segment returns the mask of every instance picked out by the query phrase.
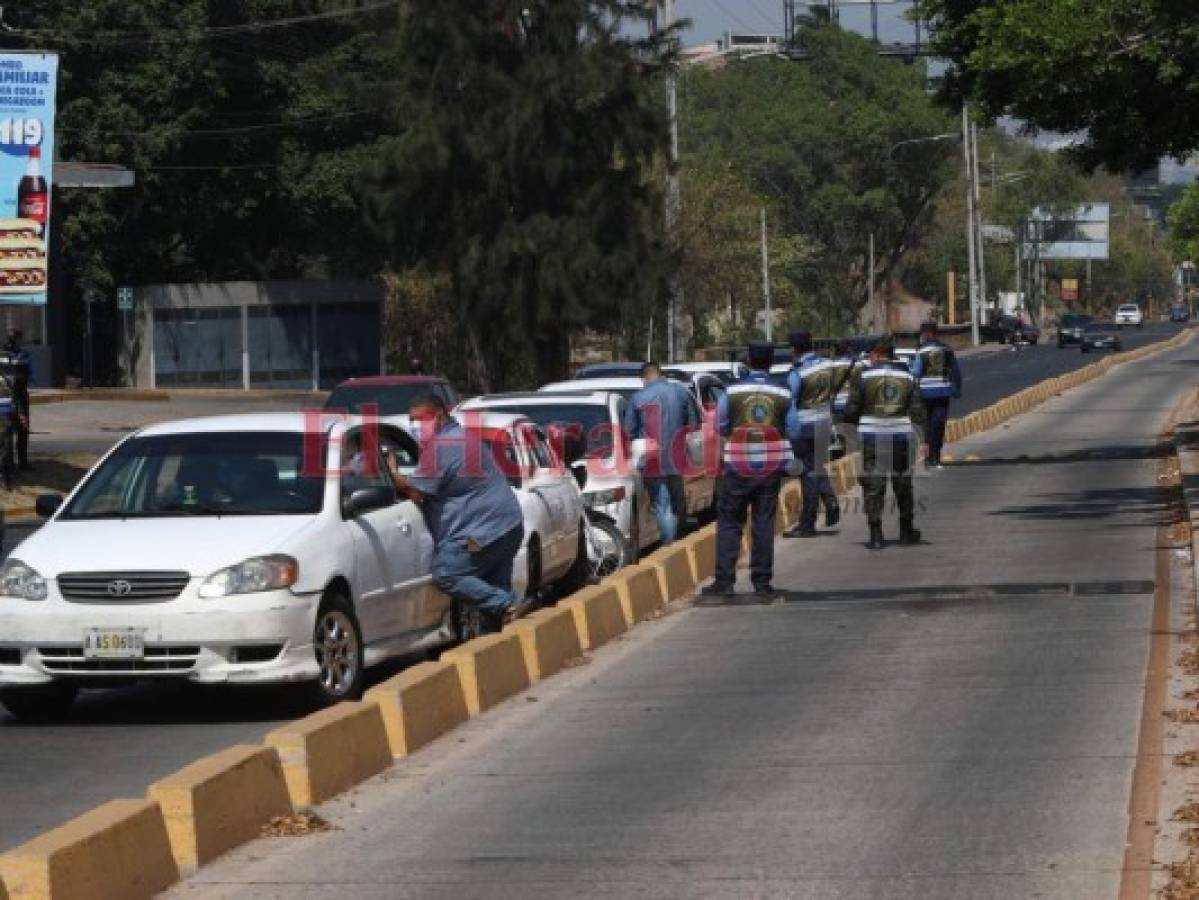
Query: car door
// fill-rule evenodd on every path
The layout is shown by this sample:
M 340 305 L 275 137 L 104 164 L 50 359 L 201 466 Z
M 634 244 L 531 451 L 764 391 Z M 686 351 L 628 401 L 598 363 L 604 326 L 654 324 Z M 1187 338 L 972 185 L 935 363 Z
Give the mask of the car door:
M 701 426 L 688 432 L 686 439 L 686 449 L 688 469 L 685 479 L 685 490 L 688 512 L 697 513 L 710 507 L 714 482 L 705 465 L 705 454 L 707 431 Z M 691 397 L 692 415 L 699 423 L 704 423 L 704 410 Z
M 582 502 L 577 483 L 568 469 L 557 460 L 544 433 L 538 428 L 531 426 L 522 430 L 522 438 L 530 457 L 532 468 L 529 481 L 532 489 L 545 504 L 549 514 L 550 534 L 543 538 L 547 543 L 545 560 L 547 577 L 557 577 L 573 564 L 578 544 L 578 525 L 582 515 Z
M 410 607 L 413 600 L 405 586 L 414 580 L 418 567 L 417 543 L 419 532 L 408 507 L 416 508 L 410 501 L 400 502 L 344 520 L 345 527 L 350 531 L 354 549 L 358 616 L 366 643 L 374 643 L 394 636 L 405 630 L 404 624 L 414 616 Z M 392 483 L 384 470 L 377 439 L 371 439 L 362 428 L 348 431 L 343 440 L 342 466 L 340 472 L 339 495 L 344 502 L 356 491 L 373 487 L 388 487 Z

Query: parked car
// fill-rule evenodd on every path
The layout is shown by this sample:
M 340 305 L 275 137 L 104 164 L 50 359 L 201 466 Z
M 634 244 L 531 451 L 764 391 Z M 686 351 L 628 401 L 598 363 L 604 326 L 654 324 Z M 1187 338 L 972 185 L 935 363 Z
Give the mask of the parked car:
M 579 370 L 575 381 L 557 383 L 571 386 L 586 381 L 588 388 L 596 387 L 595 383 L 603 381 L 606 389 L 617 390 L 628 398 L 643 386 L 640 374 L 643 363 L 606 363 L 586 366 Z M 661 367 L 663 376 L 686 386 L 704 410 L 713 410 L 726 385 L 716 374 L 669 365 Z
M 981 342 L 997 342 L 1001 344 L 1008 344 L 1017 342 L 1035 345 L 1039 342 L 1040 332 L 1037 327 L 1020 319 L 1015 316 L 1006 315 L 998 317 L 994 322 L 982 324 L 979 329 Z
M 1189 321 L 1190 317 L 1190 312 L 1188 306 L 1181 304 L 1177 304 L 1171 307 L 1170 314 L 1170 321 L 1176 323 L 1185 323 Z
M 1083 314 L 1068 314 L 1062 316 L 1058 323 L 1058 336 L 1057 345 L 1060 350 L 1071 344 L 1081 345 L 1086 328 L 1093 320 L 1091 316 Z
M 49 520 L 18 547 L 0 568 L 0 701 L 19 718 L 65 714 L 80 687 L 102 687 L 142 679 L 176 679 L 209 684 L 304 683 L 313 700 L 325 705 L 358 695 L 366 668 L 390 658 L 447 644 L 459 636 L 449 599 L 431 584 L 432 541 L 417 504 L 399 498 L 384 470 L 378 445 L 389 447 L 401 464 L 416 465 L 417 443 L 399 428 L 378 424 L 380 441 L 369 441 L 361 419 L 330 420 L 315 428 L 311 415 L 292 413 L 229 416 L 153 425 L 124 440 L 102 459 L 65 500 L 58 494 L 38 498 L 38 512 Z
M 1121 304 L 1117 309 L 1114 318 L 1114 323 L 1118 329 L 1126 325 L 1131 325 L 1139 328 L 1143 327 L 1144 321 L 1144 315 L 1138 304 L 1133 303 Z
M 702 373 L 716 376 L 727 386 L 739 380 L 749 374 L 750 369 L 744 362 L 736 361 L 711 361 L 707 362 L 672 363 L 667 367 L 674 371 L 692 373 Z
M 374 404 L 376 416 L 385 417 L 407 414 L 412 400 L 424 394 L 432 394 L 441 398 L 450 410 L 460 402 L 457 392 L 447 380 L 441 377 L 408 375 L 404 376 L 370 376 L 350 379 L 337 385 L 331 393 L 325 404 L 325 409 L 345 412 L 354 415 L 361 414 L 364 405 Z
M 583 586 L 590 574 L 584 504 L 579 488 L 572 474 L 558 457 L 542 429 L 530 419 L 516 412 L 480 412 L 461 421 L 470 436 L 479 439 L 486 451 L 500 464 L 519 500 L 524 520 L 524 539 L 513 568 L 513 590 L 519 595 L 537 597 L 547 587 L 565 595 Z M 413 424 L 406 415 L 388 418 L 386 423 L 400 427 L 416 438 Z M 414 459 L 408 468 L 410 472 L 417 465 Z
M 1080 349 L 1082 353 L 1088 353 L 1094 350 L 1110 350 L 1119 352 L 1123 350 L 1123 343 L 1115 324 L 1108 322 L 1090 322 L 1086 327 L 1083 333 Z

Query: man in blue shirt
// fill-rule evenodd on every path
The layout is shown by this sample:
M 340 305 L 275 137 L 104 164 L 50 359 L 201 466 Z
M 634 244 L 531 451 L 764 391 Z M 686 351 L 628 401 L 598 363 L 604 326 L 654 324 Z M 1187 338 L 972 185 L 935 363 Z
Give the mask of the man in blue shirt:
M 942 466 L 941 457 L 951 398 L 960 398 L 962 394 L 962 377 L 959 365 L 953 350 L 938 340 L 938 329 L 936 323 L 926 323 L 921 327 L 920 340 L 916 354 L 911 364 L 911 372 L 919 386 L 921 398 L 924 404 L 928 432 L 925 468 L 938 469 Z
M 686 453 L 686 433 L 701 424 L 686 387 L 663 378 L 659 365 L 649 362 L 640 369 L 644 387 L 633 395 L 625 413 L 623 426 L 630 440 L 647 439 L 652 443 L 643 472 L 643 480 L 651 500 L 661 542 L 664 546 L 673 543 L 686 520 L 685 484 L 682 473 L 688 464 Z
M 513 564 L 524 539 L 523 516 L 514 492 L 480 436 L 470 436 L 449 413 L 442 398 L 429 394 L 414 399 L 408 412 L 422 447 L 420 463 L 415 473 L 406 477 L 389 456 L 390 473 L 398 491 L 419 504 L 434 542 L 433 583 L 457 602 L 477 608 L 482 632 L 499 631 L 503 623 L 519 617 L 530 609 L 535 598 L 518 598 L 512 591 Z

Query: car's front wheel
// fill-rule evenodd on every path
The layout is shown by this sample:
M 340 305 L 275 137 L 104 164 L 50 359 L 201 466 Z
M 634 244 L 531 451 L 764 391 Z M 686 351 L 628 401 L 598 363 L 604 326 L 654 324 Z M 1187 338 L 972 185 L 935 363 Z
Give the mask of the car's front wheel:
M 365 676 L 363 642 L 361 629 L 348 598 L 337 592 L 329 592 L 322 602 L 317 615 L 313 639 L 314 651 L 319 672 L 318 679 L 311 688 L 314 702 L 322 706 L 329 706 L 347 700 L 356 699 L 361 695 Z
M 0 690 L 0 703 L 16 718 L 27 721 L 43 722 L 61 720 L 69 714 L 78 693 L 78 687 L 60 681 L 51 684 L 22 687 L 11 687 Z

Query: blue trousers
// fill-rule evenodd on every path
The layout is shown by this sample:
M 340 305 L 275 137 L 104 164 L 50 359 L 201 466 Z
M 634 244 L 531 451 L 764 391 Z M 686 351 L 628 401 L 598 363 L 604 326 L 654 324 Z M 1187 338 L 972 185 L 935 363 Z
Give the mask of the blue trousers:
M 828 508 L 836 506 L 838 501 L 827 473 L 827 465 L 832 429 L 824 428 L 791 440 L 793 454 L 802 467 L 799 478 L 802 488 L 802 502 L 799 524 L 802 529 L 815 528 L 820 501 Z
M 673 543 L 686 519 L 686 502 L 684 481 L 681 475 L 666 476 L 645 478 L 645 485 L 650 498 L 658 529 L 660 540 L 664 546 Z
M 940 463 L 949 414 L 950 398 L 944 398 L 940 399 L 927 399 L 923 401 L 926 412 L 926 421 L 928 452 L 927 461 L 931 463 Z
M 747 512 L 752 512 L 751 537 L 751 579 L 756 588 L 770 586 L 773 575 L 775 528 L 779 494 L 782 480 L 781 476 L 746 477 L 727 471 L 721 477 L 718 504 L 718 527 L 715 581 L 717 585 L 732 586 L 736 579 L 736 569 Z
M 433 584 L 457 601 L 477 607 L 485 617 L 497 619 L 518 599 L 512 591 L 513 563 L 520 549 L 524 534 L 522 524 L 491 543 L 473 552 L 461 541 L 448 542 L 438 545 L 435 551 L 432 570 Z

